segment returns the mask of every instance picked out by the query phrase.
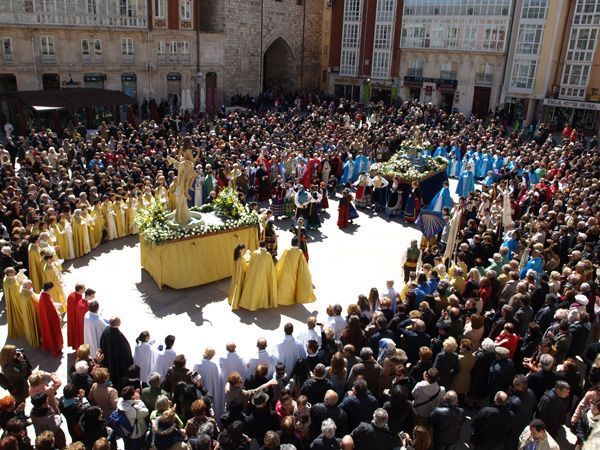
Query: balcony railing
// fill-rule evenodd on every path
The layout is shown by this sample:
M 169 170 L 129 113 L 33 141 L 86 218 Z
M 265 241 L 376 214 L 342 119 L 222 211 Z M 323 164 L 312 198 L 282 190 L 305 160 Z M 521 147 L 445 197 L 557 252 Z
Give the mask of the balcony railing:
M 147 18 L 140 14 L 141 17 L 129 17 L 101 15 L 82 15 L 42 13 L 6 12 L 0 12 L 0 23 L 6 24 L 53 25 L 86 26 L 123 27 L 128 28 L 145 28 L 147 25 Z
M 423 75 L 423 69 L 413 69 L 409 68 L 408 71 L 407 75 L 413 77 L 422 77 Z
M 94 63 L 97 64 L 102 64 L 103 62 L 103 60 L 102 55 L 95 55 L 94 58 Z
M 134 63 L 134 55 L 123 54 L 122 56 L 122 60 L 123 64 L 130 64 Z
M 42 63 L 47 64 L 52 64 L 56 62 L 55 54 L 43 54 L 42 53 L 41 58 Z
M 477 73 L 476 76 L 476 83 L 479 84 L 488 85 L 492 84 L 493 80 L 493 74 L 491 73 Z
M 176 54 L 173 54 L 169 55 L 169 64 L 173 64 L 173 65 L 178 63 L 178 59 Z
M 441 71 L 440 74 L 440 78 L 445 79 L 457 80 L 457 72 L 455 71 Z
M 13 55 L 11 54 L 4 54 L 4 63 L 7 64 L 13 64 L 14 62 Z
M 85 64 L 89 64 L 91 63 L 91 59 L 89 54 L 82 54 L 82 63 Z
M 189 54 L 181 54 L 180 57 L 180 63 L 183 64 L 189 64 L 190 62 L 190 58 Z
M 158 54 L 160 55 L 157 55 L 157 64 L 160 65 L 165 65 L 167 61 L 166 60 L 166 55 L 162 54 Z

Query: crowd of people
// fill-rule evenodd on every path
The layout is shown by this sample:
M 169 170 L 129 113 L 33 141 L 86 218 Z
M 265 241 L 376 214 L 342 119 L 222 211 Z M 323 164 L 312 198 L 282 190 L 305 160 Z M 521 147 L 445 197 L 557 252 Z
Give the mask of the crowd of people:
M 181 121 L 177 116 L 134 124 L 105 124 L 91 137 L 82 126 L 56 134 L 49 130 L 9 139 L 0 156 L 3 288 L 10 338 L 20 336 L 56 356 L 63 351 L 60 314 L 66 313 L 68 346 L 76 350 L 76 360 L 63 387 L 59 375 L 31 370 L 24 351 L 7 344 L 0 353 L 1 385 L 10 392 L 0 400 L 1 450 L 30 449 L 82 449 L 107 450 L 123 443 L 127 450 L 144 448 L 243 449 L 453 449 L 467 438 L 474 449 L 568 449 L 564 426 L 571 429 L 580 446 L 590 442 L 600 416 L 600 292 L 598 287 L 600 158 L 596 139 L 588 144 L 567 126 L 557 141 L 542 123 L 534 133 L 508 131 L 495 116 L 482 120 L 408 101 L 398 108 L 315 99 L 264 113 L 237 112 L 211 119 Z M 268 306 L 269 296 L 279 289 L 274 256 L 278 253 L 274 221 L 293 217 L 294 254 L 279 272 L 308 261 L 307 228 L 319 229 L 319 211 L 341 193 L 337 226 L 345 227 L 356 215 L 355 205 L 415 222 L 422 207 L 440 211 L 448 222 L 439 235 L 411 244 L 403 261 L 404 283 L 397 291 L 392 280 L 346 307 L 330 305 L 322 322 L 311 316 L 301 331 L 286 323 L 282 340 L 271 346 L 259 337 L 256 355 L 239 355 L 232 341 L 221 359 L 210 346 L 193 366 L 176 349 L 173 335 L 157 348 L 147 331 L 140 333 L 133 349 L 119 329 L 119 317 L 101 318 L 94 291 L 79 284 L 67 297 L 61 282 L 61 260 L 82 256 L 102 242 L 136 232 L 135 211 L 158 201 L 173 210 L 175 171 L 166 163 L 184 135 L 189 135 L 198 163 L 190 204 L 202 205 L 227 186 L 237 189 L 241 200 L 267 206 L 261 228 L 262 248 L 248 260 L 242 248 L 235 249 L 236 270 L 230 289 L 230 304 L 244 307 L 244 289 L 262 291 Z M 455 203 L 446 184 L 427 206 L 416 183 L 409 186 L 369 170 L 372 164 L 386 160 L 407 140 L 418 136 L 426 153 L 449 158 L 448 176 L 459 178 Z M 271 280 L 254 287 L 263 271 Z M 36 436 L 33 444 L 26 435 L 31 424 Z

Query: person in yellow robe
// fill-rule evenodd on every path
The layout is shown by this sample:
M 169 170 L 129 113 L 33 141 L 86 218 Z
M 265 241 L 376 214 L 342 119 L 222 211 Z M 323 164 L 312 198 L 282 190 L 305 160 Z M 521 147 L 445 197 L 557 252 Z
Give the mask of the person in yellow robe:
M 33 290 L 33 285 L 31 280 L 25 279 L 20 288 L 20 293 L 19 297 L 22 322 L 24 329 L 24 335 L 29 345 L 35 348 L 40 345 L 39 328 L 39 301 Z
M 245 309 L 252 311 L 265 308 L 273 308 L 277 307 L 277 286 L 274 265 L 271 254 L 267 251 L 265 242 L 261 240 L 259 249 L 253 252 L 251 256 L 245 278 L 243 283 L 242 294 L 238 306 Z
M 168 209 L 173 212 L 176 208 L 176 196 L 175 192 L 177 185 L 177 177 L 174 177 L 174 178 L 168 190 Z
M 128 234 L 137 234 L 138 230 L 135 222 L 135 218 L 137 211 L 137 196 L 135 192 L 130 194 L 127 198 L 126 203 L 127 208 L 126 211 L 126 221 L 128 229 Z
M 49 233 L 53 236 L 56 243 L 56 252 L 59 259 L 65 259 L 64 248 L 65 250 L 65 242 L 64 235 L 58 224 L 55 216 L 49 216 Z
M 90 252 L 91 248 L 89 236 L 88 221 L 83 216 L 81 208 L 74 211 L 72 224 L 73 228 L 73 237 L 75 256 L 80 257 Z
M 144 203 L 146 208 L 147 208 L 153 205 L 156 201 L 153 196 L 152 191 L 150 186 L 145 186 L 144 191 L 144 195 L 143 193 L 142 199 Z
M 41 290 L 43 284 L 42 275 L 42 259 L 38 243 L 39 236 L 35 235 L 31 235 L 29 239 L 30 243 L 28 249 L 28 257 L 29 277 L 33 283 L 34 290 L 39 291 Z
M 157 185 L 155 189 L 154 196 L 157 202 L 163 205 L 163 207 L 168 208 L 169 204 L 168 192 L 165 186 L 165 180 L 164 176 L 159 176 L 157 180 Z
M 292 305 L 296 303 L 310 303 L 316 300 L 313 289 L 312 279 L 308 265 L 302 251 L 298 246 L 299 242 L 297 237 L 292 237 L 292 248 L 285 249 L 275 268 L 277 283 L 277 293 L 278 305 Z
M 16 270 L 12 267 L 8 267 L 4 270 L 3 289 L 7 315 L 8 333 L 8 338 L 15 338 L 20 336 L 24 336 L 25 332 L 20 307 L 20 297 L 19 293 L 20 287 L 20 282 L 25 277 L 21 274 L 17 274 Z
M 107 240 L 112 240 L 118 238 L 117 232 L 115 216 L 116 216 L 112 202 L 108 198 L 103 201 L 102 207 L 104 218 L 106 224 L 107 236 Z
M 71 222 L 70 214 L 64 213 L 60 215 L 59 223 L 62 230 L 65 243 L 64 252 L 63 250 L 64 259 L 74 259 L 75 257 L 73 243 L 73 236 Z
M 43 283 L 52 282 L 54 286 L 50 291 L 50 294 L 54 301 L 61 304 L 60 312 L 62 313 L 66 312 L 66 297 L 62 285 L 62 275 L 58 267 L 53 255 L 45 255 L 42 272 L 43 279 L 42 280 Z
M 118 238 L 123 237 L 127 235 L 127 226 L 125 212 L 126 207 L 120 197 L 119 195 L 114 202 L 113 207 L 115 214 L 115 219 L 117 235 Z
M 249 253 L 244 244 L 239 244 L 234 251 L 234 268 L 229 290 L 228 295 L 228 302 L 232 307 L 232 309 L 238 309 L 245 277 L 250 257 Z
M 102 212 L 102 208 L 100 200 L 96 200 L 90 212 L 90 217 L 93 222 L 93 227 L 91 233 L 93 237 L 91 240 L 91 244 L 92 248 L 95 248 L 101 243 L 105 226 L 104 216 Z

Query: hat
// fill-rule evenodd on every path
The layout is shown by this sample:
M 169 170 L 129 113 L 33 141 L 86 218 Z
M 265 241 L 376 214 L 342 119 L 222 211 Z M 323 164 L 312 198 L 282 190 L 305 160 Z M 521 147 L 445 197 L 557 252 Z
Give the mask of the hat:
M 575 301 L 581 305 L 583 306 L 587 306 L 589 302 L 588 298 L 583 294 L 578 294 L 576 295 L 575 296 Z
M 251 401 L 254 406 L 261 406 L 268 402 L 269 400 L 269 396 L 265 393 L 261 391 L 262 392 L 259 392 L 255 393 Z
M 499 356 L 504 357 L 508 357 L 510 353 L 509 349 L 505 348 L 507 347 L 498 346 L 496 347 L 495 348 L 495 353 Z
M 481 347 L 484 351 L 488 352 L 491 352 L 495 350 L 495 344 L 490 338 L 486 338 L 482 341 L 481 346 Z

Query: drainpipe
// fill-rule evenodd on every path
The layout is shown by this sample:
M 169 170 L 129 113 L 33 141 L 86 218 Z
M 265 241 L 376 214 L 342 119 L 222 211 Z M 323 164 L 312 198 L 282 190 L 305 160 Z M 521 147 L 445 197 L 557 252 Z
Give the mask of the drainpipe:
M 35 43 L 33 35 L 31 38 L 32 50 L 32 57 L 34 73 L 35 80 L 36 86 L 36 90 L 39 90 L 39 82 L 37 72 L 37 67 L 35 51 Z
M 300 75 L 300 89 L 302 90 L 304 86 L 303 84 L 304 66 L 305 43 L 305 31 L 306 9 L 306 2 L 309 0 L 303 0 L 303 9 L 302 32 L 301 54 Z
M 508 65 L 508 58 L 512 34 L 516 11 L 516 0 L 513 0 L 511 7 L 512 10 L 511 17 L 508 28 L 507 39 L 506 38 L 507 45 L 503 65 L 502 76 L 500 86 L 500 91 L 497 98 L 496 105 L 496 109 L 500 108 L 499 107 L 500 99 L 506 78 L 506 73 Z
M 264 0 L 261 0 L 260 23 L 260 48 L 259 55 L 260 53 L 259 76 L 259 95 L 263 90 L 263 75 L 264 77 L 263 70 L 264 63 L 263 56 L 263 25 L 264 7 L 263 9 L 264 4 Z
M 196 40 L 196 56 L 197 60 L 196 65 L 196 84 L 195 103 L 196 103 L 198 112 L 200 112 L 201 104 L 201 87 L 202 79 L 201 75 L 200 48 L 200 0 L 195 1 L 196 6 L 195 11 Z

